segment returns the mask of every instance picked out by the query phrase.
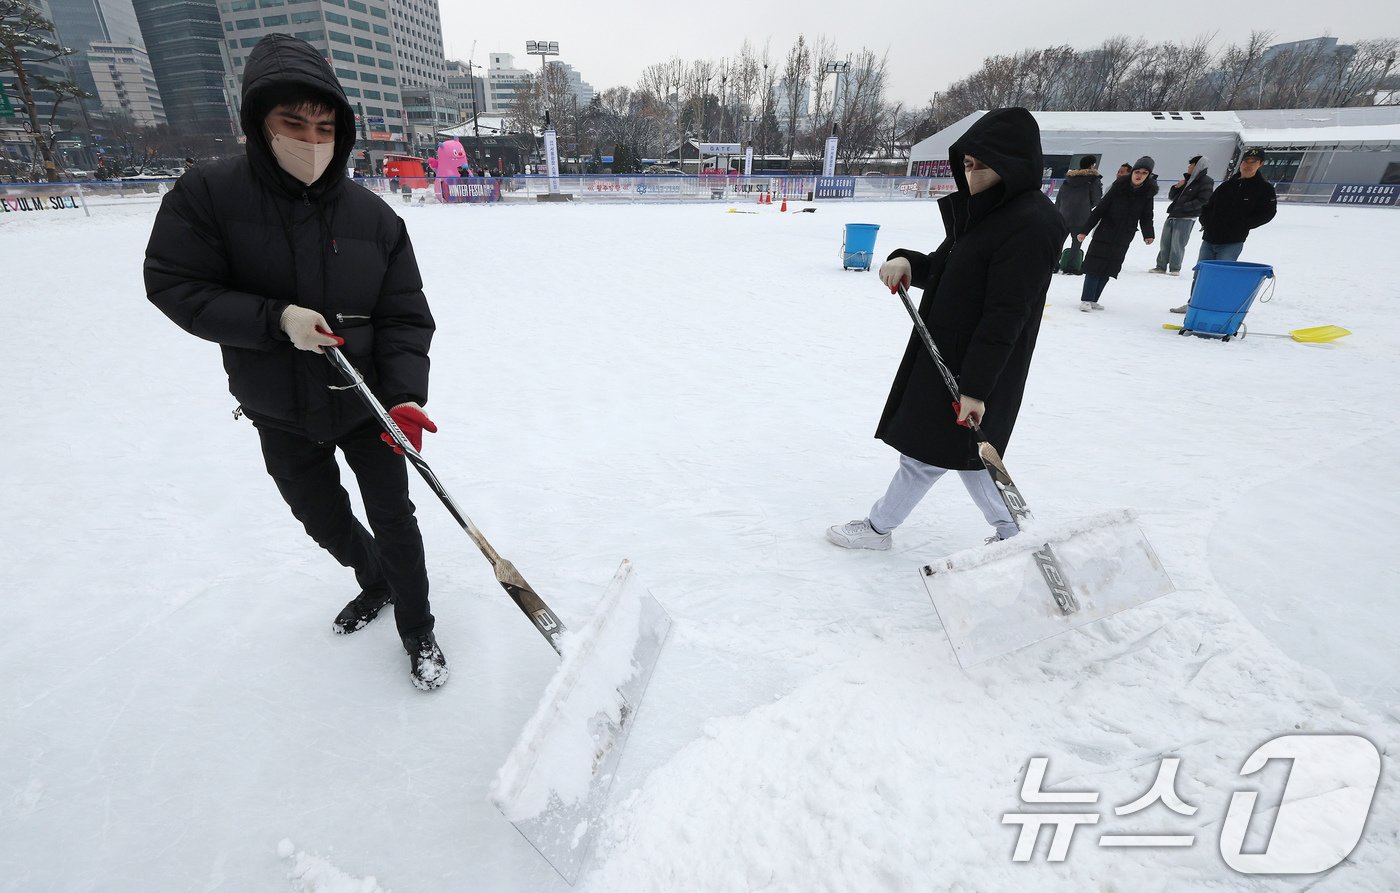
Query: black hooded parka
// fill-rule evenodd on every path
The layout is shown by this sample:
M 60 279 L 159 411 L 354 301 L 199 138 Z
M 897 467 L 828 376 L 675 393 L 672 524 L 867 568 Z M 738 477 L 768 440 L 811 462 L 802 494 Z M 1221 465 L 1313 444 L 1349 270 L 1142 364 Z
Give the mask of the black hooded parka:
M 346 163 L 355 141 L 354 114 L 328 63 L 307 42 L 277 33 L 262 40 L 247 60 L 243 85 L 242 124 L 246 139 L 246 155 L 190 169 L 164 197 L 147 248 L 144 273 L 149 300 L 186 331 L 220 345 L 231 392 L 252 421 L 322 441 L 332 441 L 371 421 L 370 413 L 352 390 L 332 389 L 346 384 L 324 355 L 296 349 L 280 326 L 281 313 L 291 303 L 318 311 L 345 343 L 342 349 L 384 405 L 427 401 L 429 352 L 434 325 L 404 222 L 377 196 L 346 178 Z M 270 107 L 269 88 L 289 83 L 309 87 L 336 111 L 335 158 L 317 181 L 307 187 L 280 168 L 269 146 L 264 121 Z
M 1094 234 L 1088 244 L 1082 269 L 1084 274 L 1117 278 L 1136 231 L 1140 228 L 1144 238 L 1156 238 L 1153 220 L 1154 200 L 1159 188 L 1155 175 L 1149 174 L 1142 184 L 1135 187 L 1129 174 L 1115 180 L 1101 201 L 1092 211 L 1080 232 Z
M 958 191 L 938 201 L 947 237 L 931 255 L 900 249 L 889 256 L 906 258 L 912 266 L 911 284 L 924 290 L 919 312 L 964 394 L 984 400 L 986 408 L 982 431 L 1000 453 L 1006 450 L 1018 414 L 1055 259 L 1066 234 L 1059 212 L 1041 190 L 1043 166 L 1039 127 L 1030 113 L 1020 107 L 989 111 L 949 148 L 949 158 Z M 875 435 L 903 454 L 927 464 L 954 470 L 982 469 L 972 431 L 956 424 L 950 393 L 915 331 L 910 337 Z M 962 162 L 970 154 L 1001 176 L 1001 182 L 975 196 L 969 192 Z

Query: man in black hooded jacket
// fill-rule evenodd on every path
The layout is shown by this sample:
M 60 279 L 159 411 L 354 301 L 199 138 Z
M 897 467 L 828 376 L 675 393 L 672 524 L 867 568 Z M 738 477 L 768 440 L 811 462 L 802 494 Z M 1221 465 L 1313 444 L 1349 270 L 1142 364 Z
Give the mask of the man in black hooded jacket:
M 1023 107 L 989 111 L 949 148 L 957 192 L 938 200 L 947 237 L 932 254 L 896 249 L 879 271 L 882 282 L 893 290 L 902 283 L 923 289 L 919 313 L 960 387 L 956 411 L 949 409 L 954 399 L 915 330 L 911 335 L 875 435 L 900 452 L 900 464 L 884 496 L 874 504 L 867 517 L 827 529 L 827 540 L 845 548 L 885 550 L 891 547 L 891 531 L 906 519 L 934 483 L 948 471 L 955 470 L 1000 540 L 1017 534 L 1017 527 L 978 455 L 976 439 L 964 423 L 971 419 L 999 452 L 1005 453 L 1020 407 L 1053 266 L 1067 231 L 1059 213 L 1042 191 L 1043 162 L 1038 124 Z
M 355 140 L 353 111 L 328 64 L 313 46 L 281 33 L 262 38 L 248 58 L 244 74 L 241 122 L 246 138 L 246 155 L 189 170 L 163 199 L 147 248 L 144 272 L 149 300 L 186 331 L 220 345 L 231 392 L 258 431 L 267 472 L 307 534 L 356 575 L 361 592 L 335 617 L 334 631 L 347 634 L 365 626 L 389 602 L 410 664 L 411 681 L 422 690 L 435 688 L 447 680 L 447 664 L 434 636 L 423 544 L 409 496 L 406 462 L 382 441 L 378 422 L 323 355 L 323 347 L 339 346 L 417 449 L 423 432 L 437 430 L 421 409 L 427 398 L 430 342 L 435 328 L 405 225 L 381 199 L 346 178 L 346 164 Z M 356 478 L 373 536 L 356 519 L 338 477 L 337 447 Z

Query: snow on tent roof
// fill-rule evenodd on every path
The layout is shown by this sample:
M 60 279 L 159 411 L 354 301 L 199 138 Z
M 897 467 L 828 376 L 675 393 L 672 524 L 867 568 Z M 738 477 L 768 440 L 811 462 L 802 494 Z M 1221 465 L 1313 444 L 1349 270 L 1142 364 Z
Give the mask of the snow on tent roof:
M 1400 123 L 1350 126 L 1299 127 L 1276 129 L 1245 129 L 1240 132 L 1241 141 L 1247 146 L 1275 147 L 1292 146 L 1324 147 L 1365 145 L 1369 147 L 1388 146 L 1400 147 Z

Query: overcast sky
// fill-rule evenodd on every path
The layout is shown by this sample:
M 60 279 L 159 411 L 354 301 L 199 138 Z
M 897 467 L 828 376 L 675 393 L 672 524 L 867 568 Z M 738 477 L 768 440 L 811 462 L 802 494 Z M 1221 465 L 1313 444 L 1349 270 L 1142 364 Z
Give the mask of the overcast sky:
M 1012 0 L 959 4 L 926 0 L 803 0 L 781 4 L 751 0 L 735 4 L 621 1 L 589 7 L 574 0 L 528 0 L 496 6 L 440 0 L 447 57 L 466 61 L 475 42 L 475 63 L 484 64 L 492 52 L 512 52 L 519 67 L 538 67 L 539 57 L 524 55 L 526 40 L 559 41 L 561 61 L 571 63 L 598 92 L 610 86 L 636 86 L 643 67 L 678 55 L 684 59 L 733 57 L 746 37 L 759 51 L 768 42 L 772 64 L 779 67 L 797 34 L 833 37 L 844 54 L 866 48 L 889 55 L 889 99 L 921 106 L 937 91 L 975 70 L 986 56 L 1063 43 L 1082 50 L 1124 32 L 1156 41 L 1185 40 L 1214 32 L 1217 47 L 1245 41 L 1251 29 L 1272 30 L 1277 43 L 1329 34 L 1345 42 L 1374 37 L 1400 37 L 1400 3 L 1395 0 L 1225 0 L 1215 3 L 1159 3 L 1125 2 L 1090 5 L 1080 14 L 1066 12 L 1075 4 Z

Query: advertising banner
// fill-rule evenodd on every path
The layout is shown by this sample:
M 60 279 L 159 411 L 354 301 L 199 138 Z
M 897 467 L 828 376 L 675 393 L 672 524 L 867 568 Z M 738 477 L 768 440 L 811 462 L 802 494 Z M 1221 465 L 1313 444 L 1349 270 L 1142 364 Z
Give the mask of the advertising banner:
M 831 198 L 851 198 L 855 196 L 856 177 L 838 177 L 824 176 L 818 179 L 814 195 L 816 199 Z
M 822 175 L 825 177 L 830 177 L 834 175 L 834 171 L 838 141 L 836 134 L 828 137 L 826 141 Z
M 744 176 L 747 177 L 752 177 L 753 157 L 753 146 L 746 147 L 745 153 Z
M 555 129 L 551 128 L 544 131 L 544 145 L 546 157 L 546 168 L 549 179 L 549 194 L 557 194 L 561 191 L 559 181 L 560 176 L 557 143 L 557 135 Z
M 1400 194 L 1400 184 L 1378 184 L 1374 185 L 1356 184 L 1337 184 L 1329 200 L 1329 204 L 1340 204 L 1386 206 L 1395 205 Z

